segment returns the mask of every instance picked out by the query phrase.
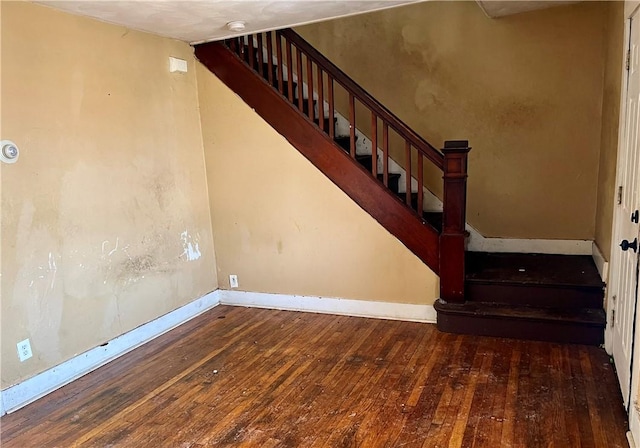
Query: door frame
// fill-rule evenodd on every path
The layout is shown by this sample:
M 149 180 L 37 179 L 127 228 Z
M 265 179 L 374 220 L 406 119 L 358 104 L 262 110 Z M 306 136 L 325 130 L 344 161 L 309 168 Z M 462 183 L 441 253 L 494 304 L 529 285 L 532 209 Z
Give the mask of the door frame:
M 620 161 L 621 147 L 624 143 L 626 112 L 626 100 L 628 88 L 628 81 L 629 73 L 626 69 L 626 62 L 627 52 L 630 46 L 630 22 L 631 18 L 640 6 L 640 0 L 625 0 L 624 5 L 624 37 L 623 42 L 622 73 L 618 136 L 616 171 L 616 187 L 614 193 L 614 204 L 617 204 L 617 177 L 620 170 Z M 634 399 L 638 394 L 640 383 L 640 361 L 640 331 L 634 330 L 631 363 L 631 381 L 630 394 L 628 398 L 627 408 L 629 420 L 629 428 L 628 437 L 631 448 L 640 447 L 635 441 L 640 442 L 640 408 Z M 612 354 L 613 350 L 612 342 L 613 332 L 611 327 L 612 311 L 611 289 L 607 287 L 607 323 L 605 333 L 605 348 L 608 354 Z M 614 210 L 612 230 L 612 236 L 609 259 L 613 261 L 611 255 L 618 248 L 616 231 L 618 224 L 618 214 Z M 613 276 L 612 273 L 618 268 L 615 263 L 611 263 L 608 275 L 609 282 Z M 640 308 L 636 303 L 635 312 L 636 322 L 640 322 Z

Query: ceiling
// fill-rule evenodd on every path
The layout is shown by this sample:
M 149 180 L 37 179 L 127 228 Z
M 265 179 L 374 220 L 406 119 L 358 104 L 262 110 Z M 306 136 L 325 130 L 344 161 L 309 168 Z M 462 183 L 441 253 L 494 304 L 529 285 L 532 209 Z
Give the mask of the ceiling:
M 192 43 L 223 39 L 238 34 L 227 30 L 226 23 L 241 20 L 246 22 L 245 34 L 294 26 L 395 7 L 428 0 L 126 0 L 122 1 L 102 0 L 43 0 L 35 2 L 74 14 L 86 16 L 132 29 L 148 32 Z M 540 1 L 518 0 L 507 1 L 477 0 L 477 2 L 489 17 L 494 18 L 569 3 L 577 3 L 574 1 Z
M 67 1 L 46 0 L 34 2 L 71 13 L 91 17 L 137 30 L 144 31 L 193 43 L 222 39 L 238 34 L 229 31 L 226 26 L 228 22 L 241 20 L 246 22 L 246 28 L 243 34 L 282 28 L 400 6 L 426 0 L 351 0 L 347 1 L 309 0 L 163 0 L 144 1 L 136 0 L 120 1 L 98 0 L 73 0 Z

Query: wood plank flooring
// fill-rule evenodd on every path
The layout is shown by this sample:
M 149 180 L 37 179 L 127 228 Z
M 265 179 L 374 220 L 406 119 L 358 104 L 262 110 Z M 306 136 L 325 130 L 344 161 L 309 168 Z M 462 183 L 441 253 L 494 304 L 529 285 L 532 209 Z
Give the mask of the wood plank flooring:
M 214 446 L 287 447 L 626 447 L 626 417 L 615 375 L 604 350 L 593 347 L 439 333 L 434 325 L 303 313 L 220 306 L 40 400 L 0 420 L 1 447 L 155 447 L 197 448 Z

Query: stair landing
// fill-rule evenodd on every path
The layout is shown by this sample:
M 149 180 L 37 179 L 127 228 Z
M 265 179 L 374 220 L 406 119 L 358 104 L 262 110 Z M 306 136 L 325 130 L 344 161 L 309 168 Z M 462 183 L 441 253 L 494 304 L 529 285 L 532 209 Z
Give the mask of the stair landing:
M 439 301 L 435 306 L 438 313 L 438 329 L 449 332 L 595 345 L 601 344 L 604 338 L 605 316 L 603 308 L 604 285 L 590 256 L 467 252 L 466 260 L 465 303 L 456 304 Z

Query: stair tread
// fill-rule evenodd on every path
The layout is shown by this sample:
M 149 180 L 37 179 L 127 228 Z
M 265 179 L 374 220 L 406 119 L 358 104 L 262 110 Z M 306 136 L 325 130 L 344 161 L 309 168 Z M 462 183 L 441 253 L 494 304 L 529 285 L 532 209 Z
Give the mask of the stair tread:
M 572 324 L 580 324 L 598 326 L 603 326 L 607 323 L 604 309 L 590 308 L 549 308 L 528 306 L 508 305 L 496 303 L 480 302 L 468 302 L 457 304 L 438 302 L 438 311 L 451 314 L 469 315 L 479 317 L 488 317 L 519 320 L 529 320 L 553 322 Z
M 466 282 L 549 286 L 603 288 L 603 283 L 592 258 L 586 255 L 525 254 L 519 253 L 501 253 L 467 252 L 466 257 Z
M 395 194 L 402 200 L 402 202 L 406 203 L 406 192 L 399 192 Z M 412 192 L 411 195 L 411 201 L 414 206 L 417 202 L 417 193 Z
M 351 143 L 349 134 L 345 136 L 334 136 L 334 141 L 346 152 L 350 152 L 350 145 Z M 357 134 L 355 137 L 355 141 L 357 142 L 358 138 Z M 356 155 L 359 156 L 363 156 L 361 155 Z M 369 157 L 371 156 L 366 156 Z

